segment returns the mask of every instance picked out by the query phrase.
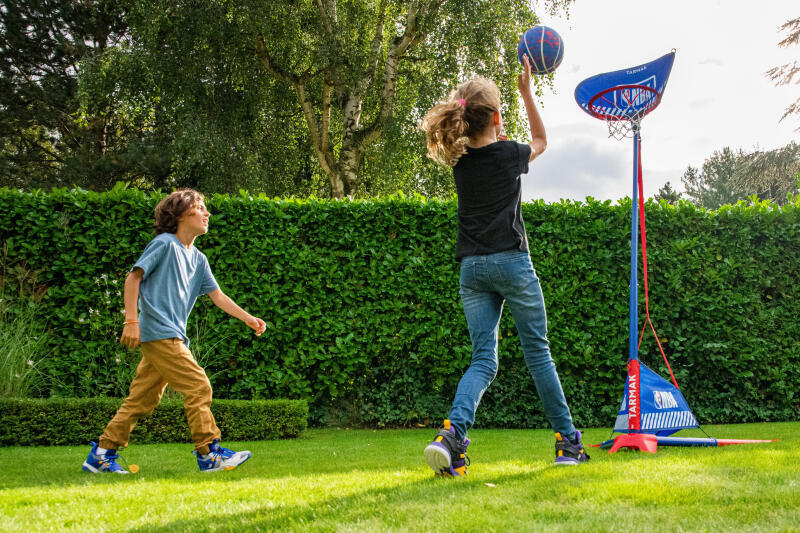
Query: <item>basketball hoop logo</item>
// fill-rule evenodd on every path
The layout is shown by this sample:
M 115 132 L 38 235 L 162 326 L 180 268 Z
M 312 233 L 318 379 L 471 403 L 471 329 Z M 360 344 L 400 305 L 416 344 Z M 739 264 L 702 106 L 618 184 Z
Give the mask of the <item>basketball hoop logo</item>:
M 629 69 L 602 74 L 584 80 L 576 89 L 575 96 L 578 103 L 587 113 L 606 122 L 609 130 L 609 136 L 620 139 L 631 136 L 639 129 L 641 119 L 655 108 L 660 102 L 674 59 L 674 51 L 655 61 Z
M 618 107 L 626 109 L 638 109 L 646 107 L 653 97 L 653 91 L 656 91 L 657 84 L 655 74 L 645 79 L 636 82 L 631 86 L 621 90 L 620 94 L 622 101 Z M 649 91 L 645 88 L 652 89 Z
M 656 409 L 664 409 L 677 408 L 678 404 L 671 392 L 667 391 L 657 391 L 653 390 L 654 397 L 654 401 Z

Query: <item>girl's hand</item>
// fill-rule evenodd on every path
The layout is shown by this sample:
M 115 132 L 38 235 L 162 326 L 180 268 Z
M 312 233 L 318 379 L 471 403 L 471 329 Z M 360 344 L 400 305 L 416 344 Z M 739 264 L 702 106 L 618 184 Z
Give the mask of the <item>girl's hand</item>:
M 530 88 L 531 66 L 527 54 L 524 54 L 523 57 L 524 69 L 523 73 L 518 74 L 518 89 L 521 94 L 530 94 Z
M 245 322 L 247 326 L 254 330 L 255 334 L 259 336 L 265 331 L 266 327 L 265 323 L 262 319 L 252 316 L 250 316 Z
M 120 343 L 128 348 L 133 349 L 137 347 L 140 343 L 140 332 L 138 323 L 130 323 L 125 325 L 120 339 Z

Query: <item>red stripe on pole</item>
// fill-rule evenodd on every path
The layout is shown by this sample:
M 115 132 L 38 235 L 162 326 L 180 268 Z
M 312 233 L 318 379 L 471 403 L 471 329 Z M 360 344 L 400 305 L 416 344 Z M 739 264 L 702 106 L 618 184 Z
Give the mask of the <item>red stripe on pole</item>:
M 629 359 L 628 364 L 628 430 L 640 430 L 640 376 L 639 363 L 638 359 Z

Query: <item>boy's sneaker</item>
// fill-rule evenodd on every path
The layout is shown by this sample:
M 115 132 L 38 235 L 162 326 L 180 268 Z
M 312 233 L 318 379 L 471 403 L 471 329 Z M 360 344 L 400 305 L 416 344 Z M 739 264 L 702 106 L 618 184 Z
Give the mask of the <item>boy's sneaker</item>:
M 564 439 L 560 433 L 555 433 L 556 440 L 555 447 L 555 466 L 574 466 L 591 459 L 586 453 L 581 441 L 581 432 L 576 430 L 574 442 L 568 439 Z
M 426 460 L 429 465 L 436 473 L 436 475 L 449 476 L 466 476 L 469 463 L 469 459 L 466 455 L 466 449 L 470 442 L 468 438 L 461 442 L 457 439 L 454 429 L 451 426 L 449 420 L 444 420 L 443 428 L 439 432 L 434 441 L 425 448 L 424 452 Z
M 191 452 L 197 457 L 198 466 L 202 472 L 211 472 L 225 470 L 232 470 L 246 461 L 251 457 L 251 452 L 247 451 L 233 452 L 235 451 L 219 446 L 219 439 L 215 439 L 209 446 L 209 453 L 205 455 L 201 455 L 196 451 Z
M 82 466 L 82 470 L 93 473 L 105 473 L 128 474 L 130 473 L 116 462 L 119 457 L 115 450 L 111 449 L 107 450 L 104 454 L 97 454 L 98 443 L 91 442 L 92 448 Z

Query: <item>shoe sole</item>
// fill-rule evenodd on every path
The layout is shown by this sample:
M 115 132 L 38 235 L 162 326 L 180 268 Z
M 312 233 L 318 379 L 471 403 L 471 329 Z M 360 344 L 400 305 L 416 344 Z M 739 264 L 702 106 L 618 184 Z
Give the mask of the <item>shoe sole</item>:
M 580 462 L 576 461 L 555 461 L 553 465 L 559 467 L 564 466 L 578 466 Z
M 233 465 L 224 465 L 218 468 L 201 470 L 201 472 L 206 473 L 216 472 L 223 471 L 229 471 L 234 469 L 241 465 L 245 462 L 251 458 L 252 454 L 248 454 L 244 459 L 237 463 Z M 240 453 L 242 452 L 237 452 Z
M 430 444 L 425 448 L 424 453 L 426 461 L 437 475 L 445 475 L 450 476 L 451 458 L 450 454 L 444 446 L 434 442 Z
M 94 474 L 112 473 L 123 474 L 127 474 L 130 473 L 126 471 L 120 472 L 116 472 L 105 470 L 100 470 L 93 467 L 85 461 L 82 466 L 82 469 L 87 472 Z
M 96 469 L 86 462 L 84 462 L 82 466 L 82 469 L 87 472 L 93 473 L 94 474 L 101 473 L 100 470 Z

